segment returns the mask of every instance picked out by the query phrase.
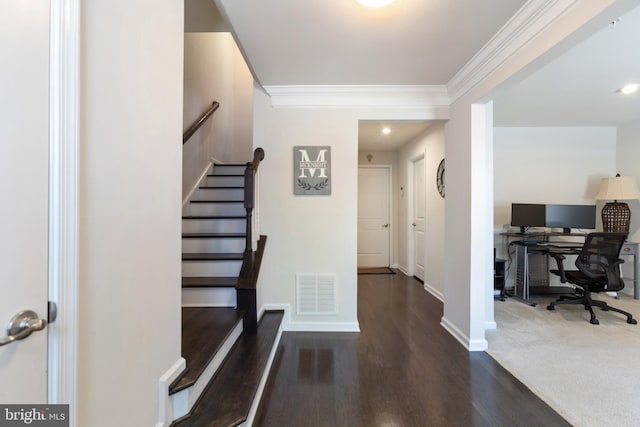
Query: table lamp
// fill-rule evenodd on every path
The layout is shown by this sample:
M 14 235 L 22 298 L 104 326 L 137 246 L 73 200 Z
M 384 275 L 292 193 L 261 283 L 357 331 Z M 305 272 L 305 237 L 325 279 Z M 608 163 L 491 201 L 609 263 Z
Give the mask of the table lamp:
M 596 196 L 596 200 L 613 200 L 613 202 L 606 203 L 602 210 L 603 232 L 629 232 L 631 212 L 627 203 L 619 202 L 619 200 L 627 200 L 640 199 L 640 195 L 635 178 L 630 176 L 621 176 L 617 173 L 616 177 L 603 178 L 599 192 Z

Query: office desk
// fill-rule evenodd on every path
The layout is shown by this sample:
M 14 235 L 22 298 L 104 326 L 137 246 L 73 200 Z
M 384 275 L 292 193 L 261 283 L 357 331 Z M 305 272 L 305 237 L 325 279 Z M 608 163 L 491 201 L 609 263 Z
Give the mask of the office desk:
M 583 242 L 549 241 L 549 237 L 564 236 L 586 236 L 585 234 L 543 233 L 502 233 L 505 237 L 523 239 L 511 241 L 509 245 L 516 245 L 516 277 L 514 283 L 514 293 L 517 298 L 529 303 L 533 287 L 544 289 L 549 293 L 573 292 L 573 288 L 565 286 L 549 286 L 549 265 L 548 254 L 552 252 L 567 255 L 576 255 L 582 247 Z M 634 279 L 622 278 L 627 282 L 632 281 L 634 293 L 634 299 L 640 299 L 640 267 L 638 260 L 639 243 L 633 242 L 625 242 L 620 253 L 620 257 L 632 257 Z M 530 265 L 530 255 L 539 256 L 534 265 Z
M 514 282 L 514 294 L 518 299 L 535 306 L 535 304 L 530 299 L 532 293 L 550 294 L 567 293 L 573 293 L 575 288 L 568 286 L 549 286 L 549 261 L 548 256 L 550 253 L 566 255 L 577 255 L 584 244 L 580 242 L 554 242 L 544 241 L 536 242 L 514 241 L 509 244 L 516 246 L 516 279 Z M 534 288 L 538 290 L 532 292 Z

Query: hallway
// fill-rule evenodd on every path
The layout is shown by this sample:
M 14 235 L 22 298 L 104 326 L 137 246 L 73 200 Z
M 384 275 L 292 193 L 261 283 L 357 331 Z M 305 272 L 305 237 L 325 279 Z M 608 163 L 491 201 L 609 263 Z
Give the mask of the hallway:
M 287 332 L 283 333 L 269 381 L 256 417 L 255 426 L 527 426 L 569 426 L 561 417 L 484 352 L 469 353 L 439 325 L 443 307 L 441 302 L 426 292 L 418 281 L 400 273 L 393 275 L 358 275 L 358 315 L 361 333 L 313 333 Z

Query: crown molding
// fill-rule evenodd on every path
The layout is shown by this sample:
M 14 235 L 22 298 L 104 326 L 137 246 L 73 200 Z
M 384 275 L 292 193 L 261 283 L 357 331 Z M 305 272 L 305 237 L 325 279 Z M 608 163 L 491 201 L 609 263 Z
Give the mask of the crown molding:
M 452 103 L 462 97 L 487 77 L 519 50 L 546 28 L 565 14 L 581 0 L 529 0 L 460 70 L 449 82 L 447 86 Z
M 288 85 L 284 86 L 276 85 L 262 86 L 270 98 L 273 107 L 318 108 L 387 108 L 428 109 L 446 107 L 450 106 L 450 101 L 446 86 L 442 85 Z

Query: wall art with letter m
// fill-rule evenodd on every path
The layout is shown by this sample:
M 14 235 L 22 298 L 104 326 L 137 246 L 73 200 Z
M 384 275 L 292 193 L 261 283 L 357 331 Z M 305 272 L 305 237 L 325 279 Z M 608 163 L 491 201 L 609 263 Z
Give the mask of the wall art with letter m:
M 293 169 L 294 175 L 294 195 L 331 195 L 331 150 L 330 146 L 294 146 L 294 151 L 293 155 L 294 161 Z

